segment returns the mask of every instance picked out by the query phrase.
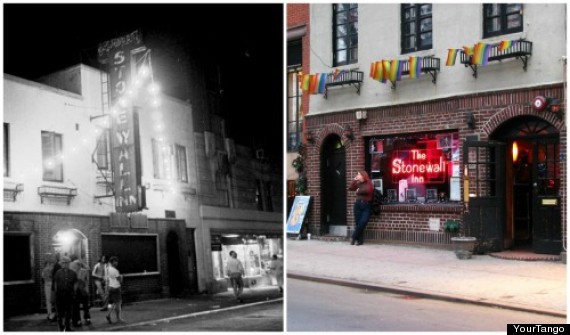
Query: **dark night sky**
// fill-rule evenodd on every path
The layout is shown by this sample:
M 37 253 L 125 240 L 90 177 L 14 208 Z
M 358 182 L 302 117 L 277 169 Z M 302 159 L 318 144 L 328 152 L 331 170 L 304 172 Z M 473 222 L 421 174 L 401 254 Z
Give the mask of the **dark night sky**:
M 4 4 L 4 72 L 28 79 L 33 79 L 79 63 L 97 66 L 95 54 L 98 43 L 141 28 L 145 45 L 152 50 L 153 63 L 168 64 L 159 68 L 169 74 L 159 73 L 156 66 L 154 75 L 165 94 L 184 99 L 186 93 L 182 71 L 187 54 L 198 52 L 219 63 L 222 70 L 224 97 L 224 104 L 233 108 L 227 110 L 230 136 L 240 143 L 256 148 L 264 147 L 278 165 L 282 162 L 283 124 L 283 4 L 96 4 Z

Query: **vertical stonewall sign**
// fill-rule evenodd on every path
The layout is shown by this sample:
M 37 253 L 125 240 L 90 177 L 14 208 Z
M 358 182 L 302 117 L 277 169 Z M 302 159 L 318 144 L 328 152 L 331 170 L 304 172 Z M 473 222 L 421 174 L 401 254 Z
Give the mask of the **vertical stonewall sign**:
M 126 99 L 127 90 L 132 80 L 132 73 L 131 50 L 142 46 L 142 36 L 138 30 L 131 33 L 99 44 L 98 53 L 99 61 L 108 65 L 109 77 L 109 87 L 111 107 L 111 124 L 110 133 L 114 182 L 115 206 L 117 212 L 135 212 L 145 207 L 144 192 L 141 186 L 140 150 L 138 134 L 138 116 L 132 103 Z

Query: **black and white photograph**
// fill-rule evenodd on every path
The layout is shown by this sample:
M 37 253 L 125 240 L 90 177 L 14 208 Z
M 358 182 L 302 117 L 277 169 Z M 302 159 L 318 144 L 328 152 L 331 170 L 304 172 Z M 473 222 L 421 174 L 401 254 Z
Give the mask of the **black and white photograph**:
M 3 305 L 3 331 L 41 332 L 46 331 L 113 331 L 146 332 L 171 331 L 278 331 L 284 331 L 284 257 L 283 120 L 284 4 L 100 3 L 3 3 L 3 158 L 4 162 Z

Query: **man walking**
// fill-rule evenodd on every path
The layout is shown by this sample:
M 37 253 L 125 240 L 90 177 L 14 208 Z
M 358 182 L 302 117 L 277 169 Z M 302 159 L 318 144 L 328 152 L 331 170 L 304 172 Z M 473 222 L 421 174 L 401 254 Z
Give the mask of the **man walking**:
M 241 262 L 237 258 L 237 253 L 233 250 L 229 252 L 230 257 L 227 262 L 226 271 L 227 276 L 229 277 L 231 282 L 236 300 L 241 303 L 242 302 L 241 295 L 243 291 L 244 284 L 242 276 L 243 277 L 245 273 L 244 268 Z
M 111 305 L 106 318 L 109 323 L 112 323 L 111 319 L 111 315 L 114 310 L 116 314 L 117 321 L 124 322 L 126 321 L 122 318 L 122 295 L 121 286 L 123 279 L 119 272 L 117 268 L 119 261 L 116 256 L 112 256 L 109 261 L 110 264 L 107 271 L 107 285 L 109 289 L 108 293 L 109 301 Z
M 56 297 L 56 303 L 58 323 L 60 331 L 71 331 L 71 323 L 75 294 L 77 287 L 77 274 L 73 271 L 69 269 L 70 258 L 66 256 L 62 256 L 60 260 L 61 269 L 56 272 L 53 280 L 54 290 Z

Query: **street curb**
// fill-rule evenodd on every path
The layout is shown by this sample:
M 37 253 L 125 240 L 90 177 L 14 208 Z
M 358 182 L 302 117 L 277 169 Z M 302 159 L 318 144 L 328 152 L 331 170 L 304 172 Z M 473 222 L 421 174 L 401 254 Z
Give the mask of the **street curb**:
M 242 304 L 219 309 L 198 312 L 170 317 L 156 320 L 148 321 L 144 321 L 132 324 L 125 324 L 121 326 L 106 328 L 101 331 L 114 331 L 134 327 L 143 326 L 148 324 L 168 322 L 174 320 L 186 318 L 195 317 L 212 314 L 220 312 L 242 309 L 243 308 L 259 305 L 270 303 L 278 301 L 283 301 L 283 297 L 275 299 L 271 299 L 264 301 Z
M 445 301 L 472 304 L 488 307 L 493 307 L 512 310 L 565 318 L 567 317 L 566 313 L 554 310 L 544 309 L 504 303 L 495 301 L 478 300 L 473 298 L 453 296 L 442 293 L 429 293 L 424 291 L 420 291 L 409 288 L 402 288 L 391 286 L 378 285 L 346 280 L 337 278 L 325 277 L 296 273 L 288 270 L 287 275 L 288 278 L 310 281 L 343 286 L 362 289 L 372 290 L 392 293 L 409 295 Z

